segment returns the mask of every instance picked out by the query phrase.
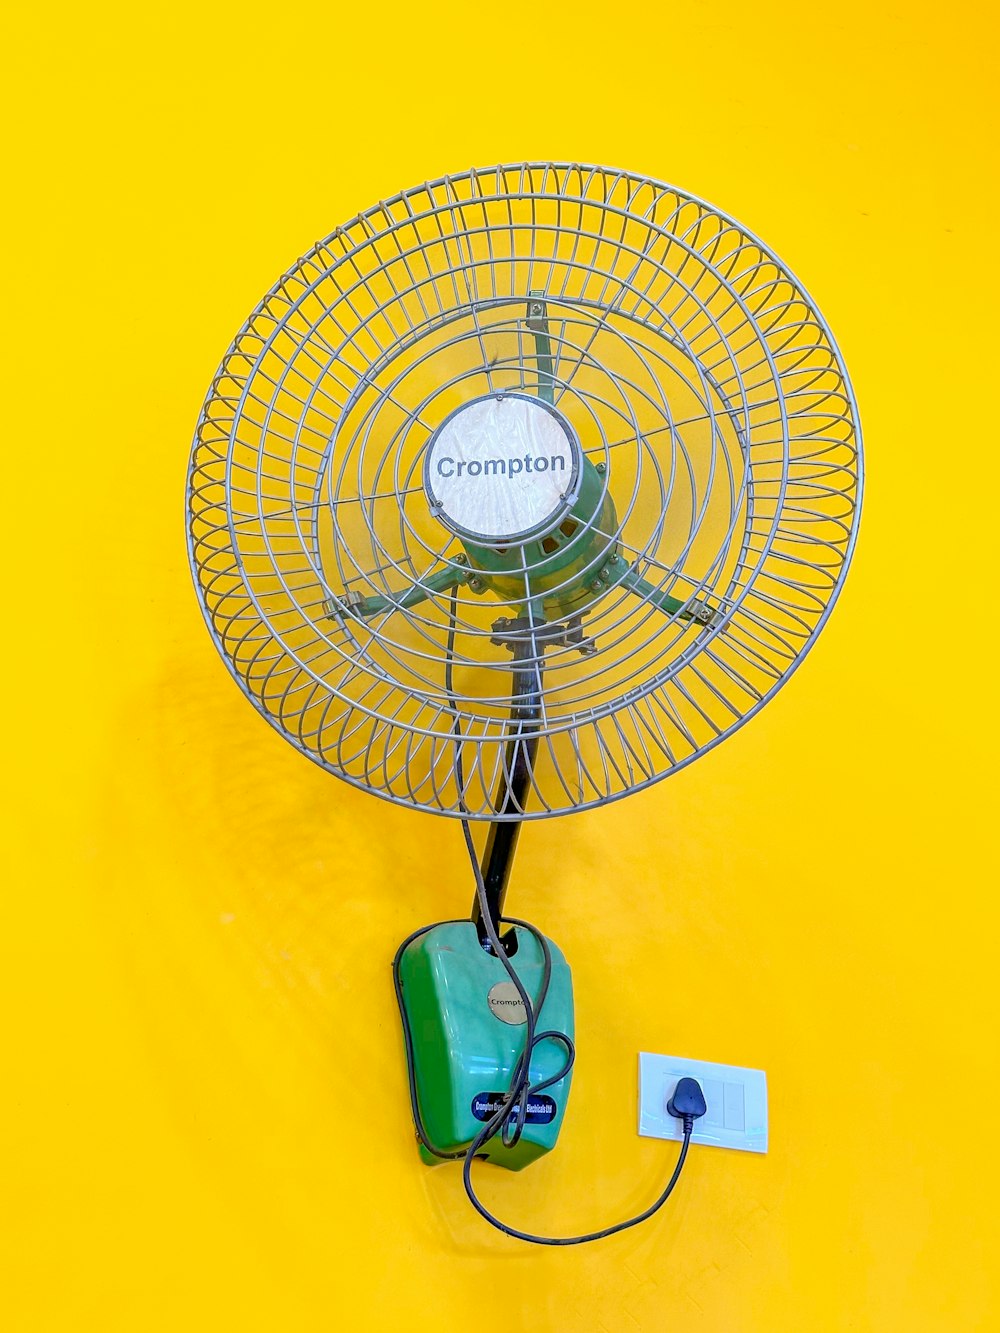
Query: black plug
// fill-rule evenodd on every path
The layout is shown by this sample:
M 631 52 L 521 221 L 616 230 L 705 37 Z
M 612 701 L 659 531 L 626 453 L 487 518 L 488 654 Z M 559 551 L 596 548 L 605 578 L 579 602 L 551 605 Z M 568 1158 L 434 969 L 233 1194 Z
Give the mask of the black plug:
M 685 1137 L 692 1132 L 694 1121 L 706 1114 L 707 1106 L 701 1086 L 695 1078 L 683 1077 L 678 1082 L 666 1106 L 667 1113 L 682 1121 Z

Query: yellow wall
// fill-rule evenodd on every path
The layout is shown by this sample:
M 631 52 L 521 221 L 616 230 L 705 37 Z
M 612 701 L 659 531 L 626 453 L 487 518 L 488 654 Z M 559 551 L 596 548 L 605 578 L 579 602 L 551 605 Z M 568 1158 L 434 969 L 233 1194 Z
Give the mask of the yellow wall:
M 5 858 L 3 1045 L 0 1324 L 13 1330 L 673 1330 L 966 1330 L 998 1327 L 992 1260 L 996 1147 L 966 1127 L 995 1111 L 996 887 L 987 881 L 985 834 L 994 814 L 994 621 L 997 296 L 985 287 L 997 251 L 988 188 L 995 133 L 989 6 L 861 3 L 527 4 L 226 6 L 22 6 L 10 49 L 15 174 L 4 282 L 4 526 L 21 572 L 4 578 Z M 635 1052 L 644 1048 L 765 1067 L 771 1084 L 772 1150 L 766 1158 L 696 1150 L 675 1202 L 648 1226 L 585 1250 L 535 1251 L 495 1235 L 466 1208 L 456 1171 L 420 1168 L 413 1149 L 388 963 L 399 939 L 418 924 L 463 910 L 471 892 L 457 827 L 388 807 L 325 776 L 272 733 L 236 691 L 205 633 L 185 565 L 182 504 L 189 438 L 211 374 L 237 326 L 284 266 L 357 209 L 433 174 L 525 156 L 605 161 L 672 181 L 730 211 L 768 241 L 814 293 L 840 341 L 858 392 L 871 469 L 860 543 L 844 596 L 811 659 L 771 706 L 732 741 L 664 785 L 608 810 L 528 830 L 510 904 L 556 936 L 575 968 L 580 1039 L 575 1091 L 559 1151 L 521 1177 L 483 1176 L 483 1194 L 517 1225 L 568 1230 L 612 1221 L 656 1193 L 675 1149 L 635 1136 Z

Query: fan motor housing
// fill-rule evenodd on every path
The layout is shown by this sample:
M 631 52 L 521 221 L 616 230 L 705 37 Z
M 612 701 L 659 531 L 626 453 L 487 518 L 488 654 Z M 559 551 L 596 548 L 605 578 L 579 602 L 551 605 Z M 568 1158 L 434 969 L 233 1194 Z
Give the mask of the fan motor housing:
M 474 573 L 471 583 L 475 591 L 488 589 L 502 601 L 514 604 L 535 603 L 547 620 L 580 614 L 607 589 L 620 563 L 615 535 L 617 518 L 603 462 L 596 466 L 584 452 L 570 422 L 555 406 L 539 398 L 517 393 L 497 393 L 476 398 L 450 414 L 432 436 L 425 458 L 424 485 L 433 514 L 460 537 Z
M 553 620 L 580 614 L 602 596 L 624 566 L 613 534 L 618 523 L 614 505 L 598 470 L 588 459 L 584 461 L 580 495 L 556 528 L 541 537 L 515 546 L 486 546 L 467 540 L 463 542 L 472 568 L 477 571 L 484 586 L 505 602 L 520 604 L 530 599 L 540 604 L 544 619 Z

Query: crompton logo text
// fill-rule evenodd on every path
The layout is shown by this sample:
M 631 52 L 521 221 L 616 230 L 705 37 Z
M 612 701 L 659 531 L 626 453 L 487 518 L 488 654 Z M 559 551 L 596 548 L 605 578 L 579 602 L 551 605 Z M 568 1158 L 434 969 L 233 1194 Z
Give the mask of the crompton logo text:
M 510 478 L 525 472 L 566 471 L 566 457 L 559 454 L 534 458 L 527 454 L 522 458 L 516 457 L 508 459 L 499 458 L 465 461 L 446 456 L 437 460 L 436 470 L 439 476 L 448 479 L 465 475 L 473 477 L 502 475 Z

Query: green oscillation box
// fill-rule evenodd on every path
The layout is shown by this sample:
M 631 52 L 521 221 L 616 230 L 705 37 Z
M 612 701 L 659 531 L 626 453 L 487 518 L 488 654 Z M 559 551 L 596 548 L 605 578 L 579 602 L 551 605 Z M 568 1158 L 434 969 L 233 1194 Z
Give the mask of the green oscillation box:
M 444 923 L 427 930 L 406 947 L 399 961 L 401 1000 L 411 1034 L 417 1101 L 427 1138 L 442 1152 L 465 1149 L 500 1106 L 527 1036 L 524 1006 L 500 959 L 481 947 L 475 922 Z M 572 1077 L 571 1073 L 530 1099 L 520 1139 L 512 1148 L 503 1147 L 499 1134 L 482 1147 L 482 1155 L 494 1163 L 517 1171 L 556 1146 Z M 571 972 L 561 951 L 549 941 L 551 973 L 548 991 L 536 1019 L 536 1033 L 548 1029 L 574 1036 Z M 530 997 L 540 993 L 544 962 L 541 946 L 530 931 L 514 926 L 518 948 L 508 956 Z M 531 1058 L 530 1083 L 537 1084 L 555 1075 L 565 1062 L 566 1048 L 560 1041 L 548 1040 L 538 1043 Z M 430 1164 L 440 1162 L 421 1145 L 421 1157 Z

